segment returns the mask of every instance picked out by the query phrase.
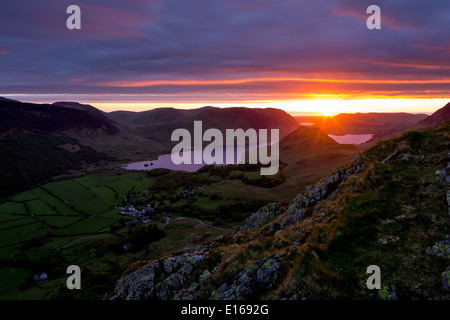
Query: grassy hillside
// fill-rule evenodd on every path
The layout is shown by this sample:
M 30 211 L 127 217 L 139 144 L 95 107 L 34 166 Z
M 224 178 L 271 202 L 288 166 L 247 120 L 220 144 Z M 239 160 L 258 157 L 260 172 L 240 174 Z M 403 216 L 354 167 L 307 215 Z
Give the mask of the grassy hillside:
M 0 197 L 28 189 L 34 186 L 48 181 L 53 177 L 61 174 L 66 173 L 70 170 L 79 170 L 91 166 L 96 166 L 114 159 L 96 151 L 79 143 L 76 139 L 60 134 L 21 133 L 19 134 L 12 133 L 4 136 L 0 138 L 0 182 Z
M 300 190 L 308 185 L 329 174 L 339 166 L 349 162 L 360 150 L 353 145 L 339 144 L 328 136 L 323 130 L 317 128 L 299 127 L 298 129 L 287 136 L 280 141 L 280 158 L 282 162 L 286 164 L 282 172 L 287 177 L 289 182 Z
M 277 299 L 449 299 L 448 280 L 450 219 L 448 193 L 450 180 L 448 165 L 450 161 L 450 122 L 440 127 L 423 131 L 412 131 L 392 140 L 381 142 L 322 180 L 304 190 L 286 207 L 274 204 L 260 209 L 245 222 L 245 228 L 238 232 L 218 239 L 192 254 L 176 253 L 169 258 L 144 263 L 145 268 L 136 267 L 129 270 L 109 297 L 115 299 L 248 299 L 252 298 Z M 369 290 L 365 284 L 368 277 L 366 270 L 372 264 L 381 268 L 381 290 Z M 158 268 L 157 264 L 180 263 L 187 259 L 188 268 Z M 155 274 L 155 282 L 148 282 L 148 272 Z

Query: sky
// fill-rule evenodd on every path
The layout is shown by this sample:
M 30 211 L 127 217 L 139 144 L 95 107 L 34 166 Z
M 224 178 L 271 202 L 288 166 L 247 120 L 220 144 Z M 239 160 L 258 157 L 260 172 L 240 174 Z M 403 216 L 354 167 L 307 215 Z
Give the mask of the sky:
M 431 113 L 450 101 L 450 1 L 445 0 L 224 0 L 16 0 L 0 2 L 0 96 L 31 102 L 77 101 L 91 104 L 105 111 L 122 110 L 145 110 L 157 107 L 193 108 L 208 105 L 223 106 L 276 107 L 295 113 L 318 112 L 329 114 L 341 112 L 418 112 Z M 70 30 L 66 27 L 67 7 L 74 4 L 81 8 L 81 30 Z M 381 8 L 381 30 L 368 30 L 366 8 L 373 3 Z

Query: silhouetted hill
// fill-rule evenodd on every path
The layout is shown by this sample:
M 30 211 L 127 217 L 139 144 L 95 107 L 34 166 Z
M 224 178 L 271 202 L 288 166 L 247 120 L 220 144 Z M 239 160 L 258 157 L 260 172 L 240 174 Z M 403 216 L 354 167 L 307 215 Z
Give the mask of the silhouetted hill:
M 297 128 L 298 124 L 293 117 L 281 110 L 275 109 L 242 108 L 238 107 L 228 108 L 204 107 L 198 109 L 186 110 L 167 108 L 162 108 L 141 112 L 134 112 L 120 111 L 108 113 L 108 117 L 118 123 L 126 125 L 133 132 L 145 138 L 165 143 L 170 142 L 172 132 L 178 128 L 184 128 L 192 132 L 194 121 L 202 121 L 204 130 L 211 128 L 217 128 L 223 132 L 227 129 L 234 129 L 241 128 L 245 130 L 250 128 L 259 129 L 280 129 L 280 137 L 283 137 Z
M 323 131 L 318 128 L 300 127 L 285 137 L 280 142 L 280 160 L 287 165 L 282 172 L 290 183 L 303 187 L 314 182 L 320 178 L 328 174 L 339 166 L 344 164 L 351 160 L 359 151 L 358 147 L 351 145 L 339 144 L 331 138 Z
M 366 143 L 358 146 L 361 149 L 366 149 L 374 145 L 377 141 L 394 137 L 400 135 L 406 131 L 415 128 L 418 122 L 428 117 L 424 114 L 396 113 L 363 113 L 347 114 L 343 113 L 332 117 L 316 116 L 296 116 L 295 119 L 300 123 L 314 123 L 314 127 L 317 127 L 323 130 L 328 134 L 338 135 L 355 134 L 374 134 L 373 138 Z
M 0 100 L 0 134 L 7 132 L 12 129 L 37 131 L 44 132 L 54 132 L 72 130 L 99 130 L 109 135 L 117 134 L 118 130 L 110 120 L 103 116 L 89 109 L 76 108 L 72 106 L 68 107 L 63 105 L 57 104 L 52 105 L 46 104 L 42 104 L 24 103 L 16 101 L 6 100 Z
M 75 139 L 60 133 L 21 132 L 11 131 L 0 137 L 0 182 L 0 197 L 26 190 L 32 187 L 49 181 L 56 176 L 72 172 L 89 170 L 89 168 L 95 168 L 114 160 L 114 159 L 81 144 Z
M 205 107 L 196 109 L 191 109 L 183 110 L 185 109 L 165 108 L 158 108 L 150 110 L 140 112 L 122 111 L 116 111 L 106 114 L 109 118 L 117 122 L 133 126 L 134 125 L 145 125 L 160 124 L 174 122 L 183 120 L 189 117 L 210 109 L 219 109 L 212 107 Z
M 445 106 L 438 110 L 428 117 L 419 122 L 416 127 L 418 129 L 430 128 L 433 127 L 438 126 L 445 122 L 450 120 L 450 103 L 447 103 Z
M 316 116 L 296 116 L 295 119 L 300 123 L 307 122 L 314 123 L 314 126 L 320 128 L 329 134 L 341 135 L 348 134 L 382 134 L 388 132 L 401 131 L 405 131 L 415 126 L 420 121 L 426 118 L 428 116 L 424 114 L 396 113 L 361 113 L 349 114 L 343 113 L 332 117 Z
M 6 99 L 0 99 L 0 152 L 2 156 L 0 160 L 0 196 L 14 193 L 48 181 L 56 176 L 79 170 L 88 170 L 93 167 L 102 165 L 115 159 L 114 158 L 87 146 L 74 137 L 81 133 L 85 135 L 89 132 L 93 134 L 112 137 L 118 134 L 118 128 L 98 110 L 90 106 L 73 103 L 45 104 L 22 103 L 18 101 Z

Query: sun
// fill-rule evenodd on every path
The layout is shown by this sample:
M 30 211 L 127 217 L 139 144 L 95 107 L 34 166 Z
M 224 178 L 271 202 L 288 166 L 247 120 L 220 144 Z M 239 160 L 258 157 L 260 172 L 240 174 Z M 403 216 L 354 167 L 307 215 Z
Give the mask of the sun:
M 319 112 L 323 115 L 327 117 L 329 117 L 335 115 L 337 112 L 337 107 L 329 103 L 326 103 L 321 105 L 320 106 L 318 109 Z
M 324 110 L 320 112 L 324 115 L 322 116 L 324 116 L 328 117 L 333 116 L 333 112 L 329 110 Z
M 301 100 L 289 101 L 291 109 L 301 113 L 301 111 L 308 112 L 312 112 L 318 115 L 322 115 L 326 117 L 331 117 L 343 112 L 349 109 L 347 105 L 346 100 L 338 99 L 308 99 L 306 100 Z M 282 101 L 285 103 L 287 101 Z

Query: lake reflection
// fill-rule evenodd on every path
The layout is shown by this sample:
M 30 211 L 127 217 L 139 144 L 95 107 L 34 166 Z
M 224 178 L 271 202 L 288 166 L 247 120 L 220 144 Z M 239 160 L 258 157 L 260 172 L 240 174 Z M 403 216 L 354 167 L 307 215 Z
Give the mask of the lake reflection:
M 171 158 L 171 154 L 166 154 L 159 156 L 157 160 L 149 161 L 137 162 L 129 164 L 122 168 L 129 170 L 151 170 L 161 168 L 179 171 L 183 171 L 194 172 L 207 164 L 204 160 L 202 156 L 203 150 L 195 150 L 187 152 L 191 159 L 191 164 L 180 164 L 178 165 L 173 163 Z M 256 145 L 245 146 L 234 146 L 234 161 L 232 164 L 238 164 L 240 159 L 244 156 L 246 151 L 251 150 L 249 151 L 256 150 Z M 198 157 L 202 159 L 202 164 L 194 164 L 194 157 Z M 224 146 L 223 151 L 223 163 L 225 164 L 226 159 L 226 149 Z M 207 157 L 208 162 L 213 162 L 212 157 Z M 182 152 L 181 155 L 185 155 Z M 226 163 L 227 165 L 232 163 Z
M 354 135 L 350 134 L 344 135 L 333 135 L 329 134 L 328 136 L 340 144 L 354 144 L 356 145 L 364 143 L 370 140 L 375 135 L 373 134 L 362 134 Z

